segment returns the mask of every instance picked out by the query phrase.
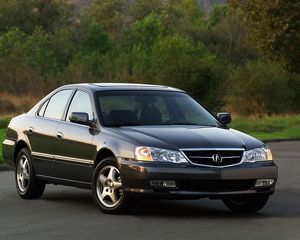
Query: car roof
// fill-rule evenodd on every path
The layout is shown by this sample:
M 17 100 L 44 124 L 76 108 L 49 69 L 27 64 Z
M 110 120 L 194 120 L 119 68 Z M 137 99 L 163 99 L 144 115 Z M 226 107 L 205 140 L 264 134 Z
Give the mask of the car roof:
M 176 88 L 165 86 L 159 85 L 145 84 L 125 83 L 83 83 L 81 84 L 72 84 L 66 85 L 61 88 L 63 88 L 67 87 L 68 88 L 72 87 L 73 88 L 84 88 L 94 92 L 99 91 L 111 91 L 118 90 L 116 91 L 125 90 L 146 91 L 148 90 L 151 91 L 170 91 L 183 92 L 185 91 Z

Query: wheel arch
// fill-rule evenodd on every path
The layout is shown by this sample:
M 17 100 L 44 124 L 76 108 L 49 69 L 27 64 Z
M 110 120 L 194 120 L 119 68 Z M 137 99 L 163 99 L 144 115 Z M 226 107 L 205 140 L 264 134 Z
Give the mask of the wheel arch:
M 96 168 L 99 163 L 104 159 L 108 157 L 112 157 L 116 158 L 116 157 L 112 150 L 108 148 L 103 148 L 99 150 L 95 159 L 94 164 L 94 168 Z
M 28 144 L 23 140 L 19 140 L 16 145 L 14 150 L 13 161 L 15 166 L 16 164 L 16 160 L 17 156 L 21 149 L 26 148 L 30 151 L 30 148 Z

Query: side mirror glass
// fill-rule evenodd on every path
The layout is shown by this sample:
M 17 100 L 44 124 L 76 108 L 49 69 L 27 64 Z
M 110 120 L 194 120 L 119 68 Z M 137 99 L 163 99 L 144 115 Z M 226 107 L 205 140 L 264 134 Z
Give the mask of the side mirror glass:
M 231 114 L 226 112 L 221 112 L 223 113 L 218 113 L 217 116 L 221 123 L 225 125 L 226 125 L 230 123 L 231 123 L 232 119 L 231 118 Z
M 92 122 L 90 121 L 89 120 L 89 115 L 87 113 L 83 112 L 72 112 L 69 118 L 69 119 L 71 122 L 84 125 L 91 126 Z

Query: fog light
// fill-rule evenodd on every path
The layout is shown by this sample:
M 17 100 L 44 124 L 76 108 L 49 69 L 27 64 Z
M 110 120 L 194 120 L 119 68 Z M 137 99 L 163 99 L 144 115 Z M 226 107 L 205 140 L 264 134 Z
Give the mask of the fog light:
M 152 180 L 151 179 L 150 184 L 152 187 L 167 188 L 176 188 L 176 182 L 173 180 Z
M 258 179 L 256 182 L 255 187 L 268 187 L 272 186 L 275 181 L 274 179 Z

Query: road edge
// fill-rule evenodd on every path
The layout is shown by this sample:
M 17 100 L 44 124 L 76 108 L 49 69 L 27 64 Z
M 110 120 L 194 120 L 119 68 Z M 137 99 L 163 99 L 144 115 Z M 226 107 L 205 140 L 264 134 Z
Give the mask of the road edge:
M 0 172 L 5 171 L 9 171 L 10 169 L 4 164 L 0 164 Z

